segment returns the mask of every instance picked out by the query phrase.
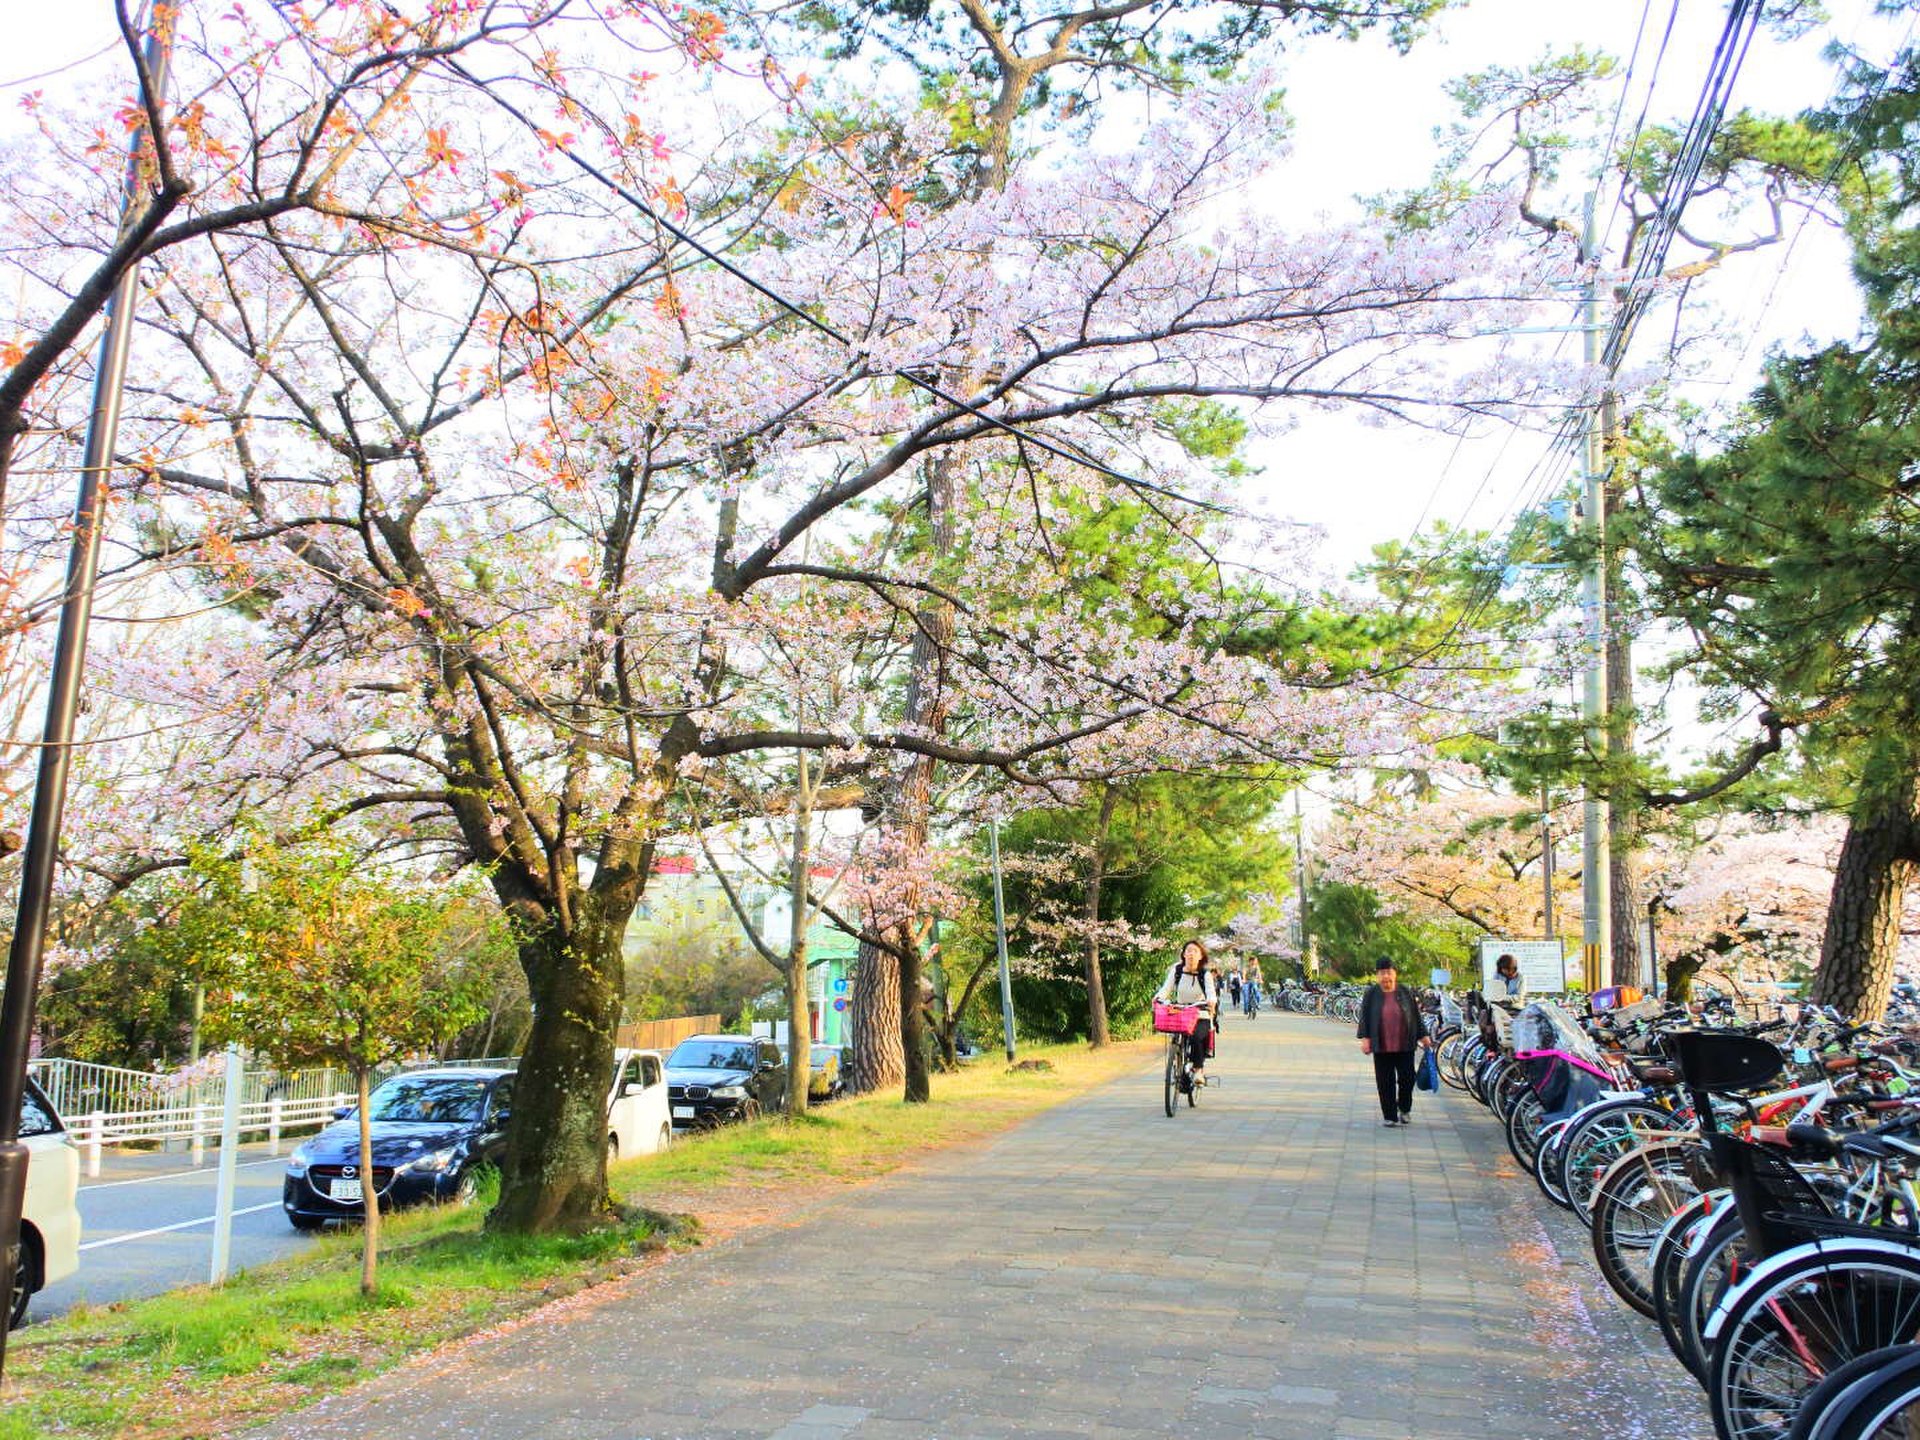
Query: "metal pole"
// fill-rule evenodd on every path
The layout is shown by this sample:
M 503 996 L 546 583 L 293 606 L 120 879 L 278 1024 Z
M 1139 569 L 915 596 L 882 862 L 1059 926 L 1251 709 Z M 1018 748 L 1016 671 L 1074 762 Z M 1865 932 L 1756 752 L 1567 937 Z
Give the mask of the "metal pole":
M 1008 1064 L 1015 1061 L 1016 1046 L 1013 1002 L 1005 927 L 1002 875 L 997 819 L 990 824 L 990 840 L 993 880 L 994 921 L 998 961 L 1005 1050 Z
M 1600 405 L 1593 407 L 1586 429 L 1583 522 L 1594 547 L 1582 588 L 1586 668 L 1582 719 L 1593 763 L 1597 769 L 1608 755 L 1606 645 L 1607 615 L 1605 543 L 1605 466 Z M 1582 902 L 1583 906 L 1583 981 L 1589 993 L 1599 989 L 1611 951 L 1609 808 L 1597 773 L 1589 773 L 1583 810 Z M 1601 364 L 1601 306 L 1597 270 L 1590 270 L 1585 296 L 1584 355 L 1590 369 Z M 1590 194 L 1586 209 L 1582 257 L 1591 267 L 1597 262 L 1594 203 Z
M 226 1049 L 224 1080 L 225 1089 L 217 1177 L 210 1283 L 215 1286 L 223 1284 L 228 1275 L 236 1178 L 240 1101 L 244 1080 L 243 1061 L 238 1043 L 230 1043 Z
M 101 342 L 71 536 L 68 572 L 57 634 L 30 821 L 24 849 L 17 914 L 0 1008 L 0 1272 L 10 1284 L 17 1270 L 28 1152 L 19 1140 L 19 1128 L 70 761 L 70 753 L 98 564 L 102 499 L 114 452 L 137 295 L 137 267 L 130 266 L 108 302 L 106 329 Z M 166 89 L 172 25 L 156 16 L 149 26 L 144 57 L 158 98 Z M 124 183 L 123 227 L 142 211 L 141 162 L 143 135 L 137 133 L 131 145 Z M 0 1375 L 4 1375 L 5 1331 L 0 1327 Z

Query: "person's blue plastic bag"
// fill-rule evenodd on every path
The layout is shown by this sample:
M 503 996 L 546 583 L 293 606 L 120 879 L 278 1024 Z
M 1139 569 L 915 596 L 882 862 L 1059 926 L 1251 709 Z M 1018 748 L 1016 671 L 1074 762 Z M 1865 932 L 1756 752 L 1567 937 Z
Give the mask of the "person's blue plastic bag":
M 1430 1048 L 1423 1051 L 1423 1057 L 1416 1074 L 1416 1085 L 1419 1090 L 1429 1092 L 1437 1091 L 1440 1084 L 1437 1063 L 1433 1052 Z

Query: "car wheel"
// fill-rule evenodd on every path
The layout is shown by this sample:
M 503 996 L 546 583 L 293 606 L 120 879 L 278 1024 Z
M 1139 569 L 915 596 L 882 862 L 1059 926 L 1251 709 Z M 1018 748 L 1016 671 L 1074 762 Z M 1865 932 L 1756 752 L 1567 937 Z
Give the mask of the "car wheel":
M 311 1233 L 319 1231 L 326 1223 L 322 1217 L 303 1215 L 297 1212 L 288 1212 L 287 1217 L 290 1224 L 294 1230 L 304 1233 Z
M 24 1323 L 33 1289 L 34 1259 L 29 1243 L 23 1239 L 19 1249 L 12 1290 L 8 1319 L 8 1330 L 17 1329 Z
M 663 1123 L 660 1129 L 656 1149 L 658 1151 L 666 1150 L 672 1143 L 674 1135 L 673 1126 L 669 1123 Z
M 468 1206 L 475 1202 L 477 1194 L 477 1181 L 474 1168 L 470 1165 L 458 1178 L 447 1203 L 457 1206 Z
M 743 1102 L 741 1109 L 741 1118 L 743 1122 L 751 1123 L 761 1118 L 763 1112 L 760 1102 L 756 1099 L 750 1098 Z

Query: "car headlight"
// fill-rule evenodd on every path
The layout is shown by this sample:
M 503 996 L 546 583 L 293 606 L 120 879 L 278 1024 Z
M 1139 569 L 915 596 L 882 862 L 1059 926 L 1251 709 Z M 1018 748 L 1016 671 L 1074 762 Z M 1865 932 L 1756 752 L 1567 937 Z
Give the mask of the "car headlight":
M 305 1175 L 311 1163 L 312 1158 L 310 1146 L 303 1142 L 290 1153 L 287 1163 L 287 1170 L 290 1175 L 297 1176 Z
M 416 1157 L 398 1168 L 400 1173 L 423 1174 L 433 1174 L 445 1172 L 453 1163 L 458 1152 L 457 1147 L 427 1153 Z
M 748 1092 L 746 1086 L 738 1084 L 716 1087 L 710 1092 L 715 1098 L 732 1099 L 745 1098 Z

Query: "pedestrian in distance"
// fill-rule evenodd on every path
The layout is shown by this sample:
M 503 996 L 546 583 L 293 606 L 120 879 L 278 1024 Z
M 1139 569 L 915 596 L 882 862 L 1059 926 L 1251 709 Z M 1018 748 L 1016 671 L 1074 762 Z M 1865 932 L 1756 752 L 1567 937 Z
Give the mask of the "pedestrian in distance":
M 1194 1030 L 1188 1037 L 1188 1055 L 1196 1086 L 1207 1084 L 1204 1072 L 1220 998 L 1220 986 L 1217 974 L 1210 969 L 1207 949 L 1199 940 L 1188 940 L 1181 948 L 1180 957 L 1170 969 L 1156 998 L 1164 1004 L 1180 1006 L 1201 1006 L 1202 1012 Z
M 1508 998 L 1522 998 L 1524 994 L 1524 984 L 1521 978 L 1516 957 L 1511 954 L 1503 954 L 1496 960 L 1495 981 L 1501 992 Z
M 1235 970 L 1230 973 L 1228 982 L 1232 1001 L 1236 1008 L 1241 1002 L 1242 979 L 1239 971 Z
M 1360 1004 L 1357 1031 L 1361 1054 L 1371 1056 L 1384 1126 L 1390 1128 L 1410 1124 L 1417 1049 L 1431 1044 L 1420 1009 L 1412 993 L 1399 985 L 1396 966 L 1392 960 L 1382 959 L 1376 964 L 1375 981 L 1364 994 Z

